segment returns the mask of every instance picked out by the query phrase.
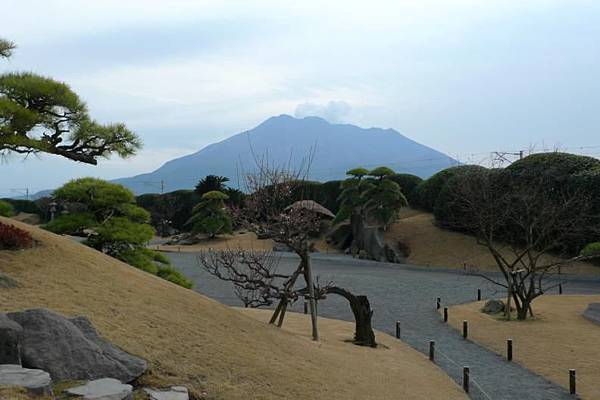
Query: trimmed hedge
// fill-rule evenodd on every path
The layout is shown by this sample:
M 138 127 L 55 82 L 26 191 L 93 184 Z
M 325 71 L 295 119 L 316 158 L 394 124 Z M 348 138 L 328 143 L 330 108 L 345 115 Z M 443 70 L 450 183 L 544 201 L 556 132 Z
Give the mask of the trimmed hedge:
M 423 181 L 423 179 L 415 175 L 409 174 L 396 174 L 389 177 L 389 179 L 397 183 L 400 187 L 402 192 L 411 206 L 414 204 L 415 206 L 418 204 L 418 200 L 416 198 L 416 189 Z
M 459 174 L 471 171 L 485 170 L 485 168 L 477 165 L 464 165 L 462 166 L 457 166 L 445 169 L 435 174 L 428 179 L 424 181 L 415 188 L 414 198 L 415 206 L 424 210 L 431 212 L 433 212 L 436 204 L 437 199 L 440 193 L 449 179 Z

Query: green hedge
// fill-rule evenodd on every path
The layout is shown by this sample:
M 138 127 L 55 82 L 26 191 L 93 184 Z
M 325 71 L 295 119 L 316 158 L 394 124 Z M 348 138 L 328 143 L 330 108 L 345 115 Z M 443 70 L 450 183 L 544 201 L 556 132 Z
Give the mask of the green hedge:
M 440 193 L 449 179 L 459 174 L 471 171 L 478 171 L 485 170 L 484 167 L 473 165 L 464 165 L 462 166 L 457 166 L 445 169 L 435 174 L 428 179 L 424 181 L 416 187 L 413 197 L 414 205 L 426 211 L 433 212 L 436 204 L 437 199 Z

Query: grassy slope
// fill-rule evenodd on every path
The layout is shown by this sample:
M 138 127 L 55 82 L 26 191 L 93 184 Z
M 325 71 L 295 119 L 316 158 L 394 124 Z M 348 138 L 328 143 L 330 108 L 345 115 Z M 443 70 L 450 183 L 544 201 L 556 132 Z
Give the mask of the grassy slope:
M 306 336 L 275 328 L 207 298 L 135 269 L 84 246 L 36 228 L 13 222 L 32 233 L 39 244 L 35 249 L 16 252 L 0 251 L 0 268 L 22 285 L 15 289 L 0 289 L 0 311 L 10 311 L 36 307 L 46 307 L 67 315 L 87 315 L 101 334 L 126 350 L 149 361 L 152 373 L 148 380 L 160 384 L 185 384 L 198 393 L 206 392 L 206 398 L 225 399 L 315 399 L 462 399 L 466 398 L 454 383 L 421 355 L 402 343 L 382 334 L 380 338 L 389 348 L 367 349 L 340 342 L 351 335 L 351 324 L 323 321 L 324 338 L 320 343 L 311 342 Z M 346 327 L 342 335 L 332 328 L 330 324 Z
M 477 244 L 474 237 L 457 232 L 441 229 L 434 225 L 434 219 L 432 214 L 407 210 L 398 222 L 392 225 L 386 234 L 386 240 L 400 240 L 408 244 L 411 248 L 411 254 L 407 262 L 417 265 L 454 268 L 463 268 L 463 264 L 467 263 L 467 268 L 484 271 L 497 270 L 493 259 L 485 247 Z M 596 275 L 600 274 L 600 267 L 586 263 L 580 262 L 574 264 L 567 270 L 572 273 Z
M 600 327 L 584 318 L 582 314 L 589 303 L 600 302 L 600 295 L 578 296 L 542 296 L 533 303 L 536 320 L 521 321 L 503 321 L 479 312 L 483 302 L 473 303 L 451 307 L 449 314 L 449 321 L 456 329 L 462 329 L 462 320 L 469 320 L 469 338 L 505 356 L 507 338 L 512 338 L 514 343 L 514 360 L 568 389 L 568 369 L 577 369 L 577 392 L 585 399 L 600 399 L 600 382 L 597 377 L 600 373 Z

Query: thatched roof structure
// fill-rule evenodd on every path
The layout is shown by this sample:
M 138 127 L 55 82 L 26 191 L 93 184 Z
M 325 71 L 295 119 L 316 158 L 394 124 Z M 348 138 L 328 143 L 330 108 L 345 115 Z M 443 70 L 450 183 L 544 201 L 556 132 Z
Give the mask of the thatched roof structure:
M 297 208 L 301 208 L 316 212 L 329 218 L 334 218 L 335 216 L 330 210 L 321 205 L 315 201 L 311 200 L 302 200 L 294 203 L 285 209 Z

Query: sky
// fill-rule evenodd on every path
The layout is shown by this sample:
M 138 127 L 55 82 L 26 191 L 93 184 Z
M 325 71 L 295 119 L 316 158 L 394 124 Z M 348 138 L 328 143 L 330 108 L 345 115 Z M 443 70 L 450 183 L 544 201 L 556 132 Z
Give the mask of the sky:
M 123 122 L 143 139 L 145 147 L 135 158 L 102 160 L 96 168 L 49 156 L 12 156 L 0 163 L 0 197 L 28 188 L 31 192 L 56 187 L 70 179 L 82 176 L 117 178 L 152 171 L 170 159 L 197 151 L 209 144 L 258 125 L 268 117 L 285 113 L 299 117 L 317 115 L 336 123 L 350 123 L 365 127 L 392 128 L 413 139 L 466 162 L 476 162 L 493 151 L 556 148 L 600 156 L 600 1 L 507 0 L 319 1 L 85 0 L 0 0 L 3 15 L 0 36 L 19 45 L 12 59 L 0 62 L 0 71 L 31 71 L 68 83 L 87 103 L 92 117 L 102 123 Z

